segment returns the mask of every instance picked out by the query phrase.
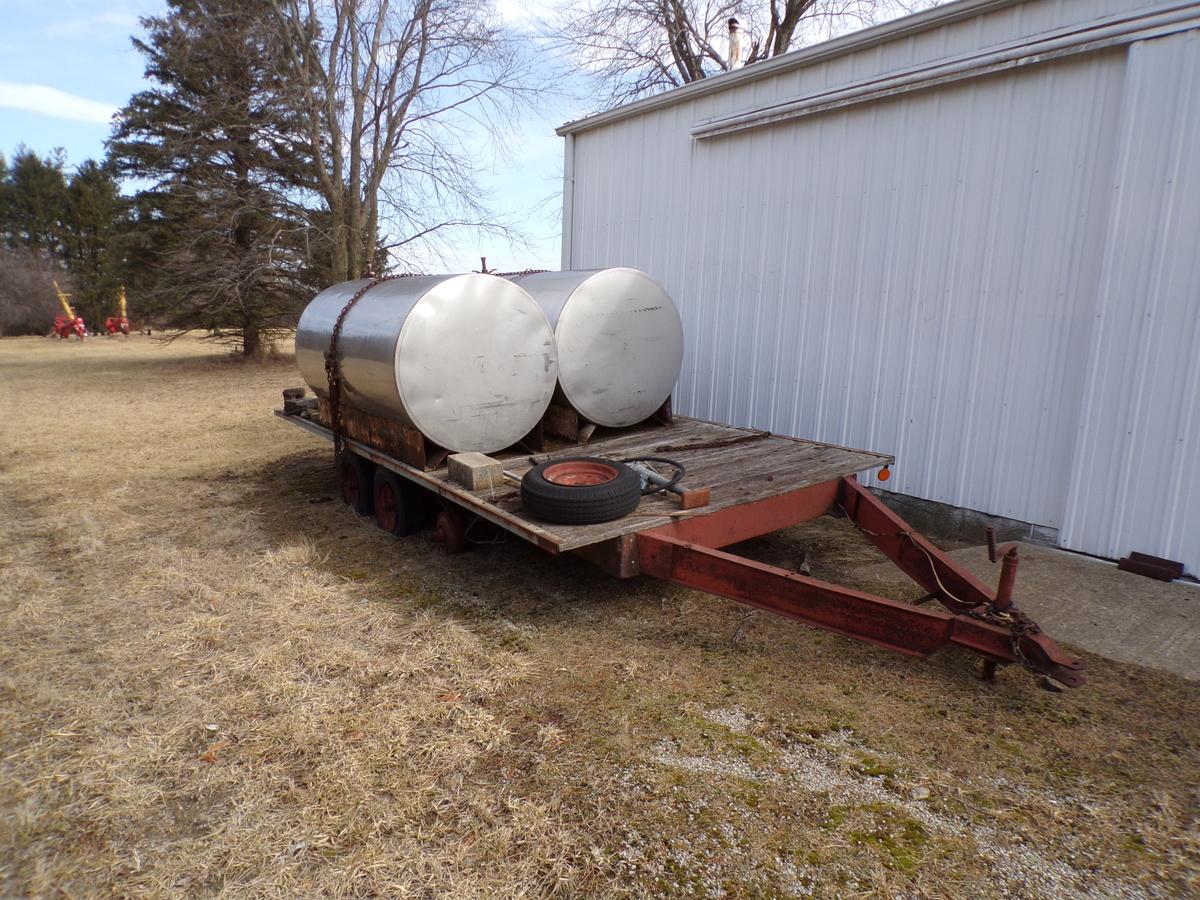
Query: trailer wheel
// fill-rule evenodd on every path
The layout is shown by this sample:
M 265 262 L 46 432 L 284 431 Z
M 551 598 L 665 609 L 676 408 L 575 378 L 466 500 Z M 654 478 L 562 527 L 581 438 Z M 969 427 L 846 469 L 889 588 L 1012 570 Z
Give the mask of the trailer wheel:
M 565 524 L 586 524 L 602 522 L 623 517 L 636 509 L 641 496 L 641 480 L 635 471 L 617 461 L 593 457 L 571 457 L 542 463 L 527 472 L 522 481 L 522 499 L 524 507 L 531 516 L 547 521 Z
M 367 460 L 350 451 L 344 451 L 338 459 L 338 475 L 343 501 L 359 515 L 368 517 L 373 511 L 373 464 Z
M 428 519 L 428 492 L 384 468 L 378 467 L 374 473 L 373 492 L 373 502 L 376 521 L 383 530 L 398 537 L 410 535 L 420 530 Z
M 454 555 L 465 552 L 467 548 L 466 528 L 462 513 L 455 506 L 447 505 L 436 517 L 436 526 L 430 537 L 434 542 L 443 544 L 447 554 Z

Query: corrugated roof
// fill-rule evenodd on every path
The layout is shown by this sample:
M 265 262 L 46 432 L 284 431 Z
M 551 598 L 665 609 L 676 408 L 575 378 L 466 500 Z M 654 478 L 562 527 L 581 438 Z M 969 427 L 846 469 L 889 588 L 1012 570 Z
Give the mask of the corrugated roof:
M 992 11 L 1024 3 L 1029 0 L 958 0 L 794 51 L 729 72 L 713 76 L 618 107 L 563 124 L 555 132 L 560 136 L 577 133 L 618 121 L 656 109 L 780 74 L 818 62 L 829 57 L 860 49 Z

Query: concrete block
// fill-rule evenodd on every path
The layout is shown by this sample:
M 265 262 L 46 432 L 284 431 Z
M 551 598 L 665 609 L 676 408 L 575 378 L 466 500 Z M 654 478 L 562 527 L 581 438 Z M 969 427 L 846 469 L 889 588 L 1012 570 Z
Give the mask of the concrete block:
M 499 461 L 478 452 L 466 452 L 448 456 L 448 473 L 451 480 L 470 490 L 484 490 L 502 487 L 504 483 L 503 466 Z

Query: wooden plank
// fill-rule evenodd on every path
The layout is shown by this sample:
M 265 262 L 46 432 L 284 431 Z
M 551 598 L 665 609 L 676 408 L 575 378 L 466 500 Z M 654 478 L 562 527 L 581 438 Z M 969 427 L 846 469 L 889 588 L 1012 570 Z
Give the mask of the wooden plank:
M 891 457 L 862 451 L 850 451 L 809 441 L 791 441 L 773 436 L 762 441 L 709 450 L 684 452 L 675 454 L 688 468 L 689 482 L 714 486 L 712 501 L 698 515 L 777 495 L 884 464 Z M 580 526 L 546 525 L 561 540 L 564 551 L 675 521 L 679 505 L 671 499 L 656 495 L 644 498 L 634 516 L 614 522 Z M 682 437 L 708 440 L 727 436 L 730 430 L 711 423 L 693 422 L 691 427 L 677 433 L 672 429 L 672 440 Z M 519 499 L 514 493 L 500 505 L 517 517 L 521 515 Z M 611 451 L 614 443 L 600 441 L 589 449 L 596 455 L 619 456 Z M 639 449 L 640 436 L 620 442 L 623 456 L 631 454 Z
M 373 415 L 343 402 L 341 406 L 342 425 L 345 436 L 397 457 L 407 465 L 420 469 L 436 468 L 445 456 L 444 452 L 438 459 L 437 451 L 441 449 L 430 443 L 420 431 L 397 420 Z M 331 410 L 328 398 L 318 398 L 319 417 L 323 423 L 331 422 Z
M 450 481 L 445 467 L 423 472 L 352 438 L 347 444 L 359 453 L 465 507 L 472 512 L 554 553 L 574 550 L 671 523 L 693 515 L 704 515 L 733 506 L 776 496 L 892 462 L 892 456 L 776 435 L 729 446 L 670 453 L 688 468 L 688 482 L 713 488 L 710 506 L 682 514 L 676 500 L 659 495 L 646 496 L 634 514 L 613 522 L 576 526 L 542 523 L 525 517 L 515 484 L 472 492 Z M 544 456 L 559 457 L 582 453 L 616 459 L 660 454 L 658 446 L 705 443 L 756 434 L 753 430 L 676 416 L 672 425 L 645 425 L 626 430 L 599 430 L 586 450 L 575 445 L 556 446 Z M 514 451 L 493 455 L 502 460 L 506 470 L 520 476 L 530 468 L 527 451 Z M 328 440 L 333 436 L 325 426 L 276 412 L 278 416 Z

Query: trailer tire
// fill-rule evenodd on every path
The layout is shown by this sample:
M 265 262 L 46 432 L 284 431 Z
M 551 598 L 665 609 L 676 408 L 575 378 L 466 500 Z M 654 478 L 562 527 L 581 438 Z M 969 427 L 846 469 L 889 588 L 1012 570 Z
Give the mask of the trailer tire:
M 385 468 L 377 467 L 373 479 L 373 504 L 377 524 L 385 531 L 397 537 L 408 536 L 419 531 L 430 522 L 432 504 L 429 492 L 408 480 Z
M 337 472 L 343 500 L 359 516 L 370 516 L 373 512 L 373 486 L 374 464 L 349 450 L 345 450 L 339 457 L 337 463 Z
M 524 507 L 531 516 L 545 521 L 566 524 L 587 524 L 603 522 L 623 517 L 636 509 L 641 497 L 641 480 L 635 471 L 617 461 L 594 457 L 570 457 L 541 463 L 527 472 L 522 480 L 521 494 Z

